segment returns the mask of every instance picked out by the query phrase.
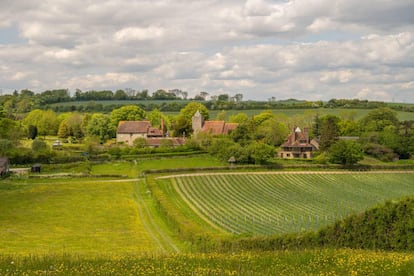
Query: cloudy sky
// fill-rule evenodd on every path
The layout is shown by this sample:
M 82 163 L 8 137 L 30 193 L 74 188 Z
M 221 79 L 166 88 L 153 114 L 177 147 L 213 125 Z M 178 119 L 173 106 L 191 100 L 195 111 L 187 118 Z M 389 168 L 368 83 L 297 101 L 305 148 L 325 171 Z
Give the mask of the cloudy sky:
M 91 90 L 132 88 L 137 90 L 182 89 L 192 96 L 203 90 L 213 95 L 242 93 L 245 99 L 265 100 L 271 97 L 278 99 L 293 98 L 311 100 L 338 98 L 354 98 L 414 103 L 414 0 L 183 0 L 0 0 L 0 93 L 28 88 L 36 92 L 60 88 Z

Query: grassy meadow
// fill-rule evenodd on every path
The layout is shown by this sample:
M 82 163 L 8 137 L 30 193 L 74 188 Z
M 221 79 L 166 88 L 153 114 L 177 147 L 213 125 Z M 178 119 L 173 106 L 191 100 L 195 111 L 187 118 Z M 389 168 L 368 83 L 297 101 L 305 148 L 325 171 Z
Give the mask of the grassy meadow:
M 414 253 L 389 252 L 343 249 L 319 249 L 272 251 L 236 251 L 228 253 L 211 252 L 202 254 L 189 240 L 183 239 L 184 234 L 190 231 L 194 240 L 205 234 L 212 238 L 232 238 L 233 234 L 263 235 L 298 232 L 311 229 L 315 230 L 351 213 L 361 212 L 388 199 L 397 199 L 414 193 L 414 173 L 343 173 L 325 174 L 319 171 L 303 173 L 291 172 L 273 174 L 256 172 L 220 173 L 181 176 L 157 175 L 142 176 L 143 171 L 157 169 L 210 167 L 227 165 L 208 155 L 200 155 L 172 158 L 151 158 L 103 163 L 83 162 L 75 164 L 45 165 L 41 177 L 27 176 L 16 176 L 0 181 L 0 275 L 229 275 L 406 275 L 414 270 Z M 90 177 L 62 177 L 60 173 L 76 174 L 81 173 Z M 182 233 L 177 231 L 176 223 L 181 224 Z
M 153 253 L 160 250 L 156 242 L 145 227 L 143 216 L 137 207 L 140 203 L 133 197 L 135 181 L 118 182 L 101 180 L 69 179 L 40 179 L 42 180 L 0 181 L 0 244 L 0 254 L 24 255 L 41 254 L 64 254 L 68 253 L 80 255 L 121 254 Z

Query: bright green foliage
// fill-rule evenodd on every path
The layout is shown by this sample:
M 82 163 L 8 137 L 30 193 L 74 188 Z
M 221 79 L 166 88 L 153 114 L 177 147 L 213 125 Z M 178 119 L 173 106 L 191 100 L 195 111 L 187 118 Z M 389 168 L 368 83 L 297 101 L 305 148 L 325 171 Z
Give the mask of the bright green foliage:
M 230 116 L 230 117 L 229 121 L 233 123 L 237 123 L 241 124 L 247 122 L 249 118 L 248 117 L 246 113 L 242 112 L 238 113 L 234 115 Z
M 111 123 L 111 125 L 115 128 L 117 127 L 119 122 L 122 121 L 137 121 L 142 120 L 144 119 L 146 114 L 144 110 L 139 107 L 135 105 L 128 105 L 117 109 L 114 109 L 111 113 L 110 117 Z
M 306 174 L 283 173 L 275 174 L 228 174 L 223 173 L 214 175 L 175 177 L 176 188 L 187 200 L 192 208 L 202 215 L 205 220 L 213 223 L 231 233 L 250 233 L 254 235 L 263 235 L 299 232 L 318 229 L 322 226 L 327 225 L 352 213 L 360 212 L 383 201 L 409 195 L 414 193 L 414 174 L 372 173 L 338 173 L 326 174 L 322 173 Z M 181 206 L 177 208 L 185 208 Z
M 12 120 L 7 118 L 0 118 L 0 139 L 7 139 L 13 141 L 14 143 L 18 143 L 19 139 L 23 136 L 23 132 L 22 128 L 17 121 Z
M 89 136 L 95 136 L 99 137 L 100 141 L 103 142 L 113 137 L 115 132 L 115 130 L 113 126 L 110 122 L 110 118 L 106 115 L 99 113 L 94 113 L 88 121 L 87 132 Z
M 325 116 L 318 118 L 319 122 L 318 123 L 320 127 L 320 149 L 323 150 L 327 150 L 329 149 L 331 145 L 335 143 L 340 133 L 339 132 L 339 126 L 338 124 L 340 121 L 339 117 L 331 115 L 325 115 Z
M 161 127 L 162 123 L 164 124 L 164 131 L 166 131 L 171 127 L 171 123 L 168 117 L 168 116 L 165 115 L 157 109 L 154 109 L 147 115 L 147 119 L 150 121 L 152 126 L 155 127 Z
M 32 111 L 25 117 L 23 121 L 25 125 L 29 126 L 30 125 L 36 126 L 38 130 L 38 134 L 41 135 L 56 135 L 58 130 L 59 124 L 59 122 L 57 116 L 55 112 L 51 110 L 41 110 L 37 109 Z
M 408 198 L 399 202 L 387 202 L 384 206 L 380 206 L 369 210 L 361 214 L 351 216 L 324 229 L 317 233 L 322 244 L 333 245 L 337 247 L 364 248 L 370 249 L 403 250 L 414 250 L 414 198 Z
M 396 126 L 398 125 L 398 121 L 397 114 L 396 112 L 388 108 L 379 108 L 381 109 L 376 109 L 371 111 L 365 116 L 360 121 L 362 126 L 365 131 L 381 131 L 386 127 L 391 125 Z
M 139 137 L 133 141 L 133 143 L 134 147 L 139 148 L 144 148 L 148 147 L 148 143 L 147 139 L 142 137 Z
M 343 140 L 339 140 L 329 148 L 329 159 L 331 163 L 346 165 L 354 165 L 364 158 L 363 153 L 361 146 L 357 143 L 353 141 Z

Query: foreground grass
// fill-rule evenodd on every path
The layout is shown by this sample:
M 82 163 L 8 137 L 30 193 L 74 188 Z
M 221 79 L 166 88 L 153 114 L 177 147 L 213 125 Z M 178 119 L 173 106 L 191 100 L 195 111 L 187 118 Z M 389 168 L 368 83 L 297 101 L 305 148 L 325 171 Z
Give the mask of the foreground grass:
M 105 180 L 96 181 L 87 181 L 80 179 L 63 180 L 55 179 L 43 179 L 41 180 L 17 180 L 0 182 L 0 254 L 13 254 L 17 255 L 38 254 L 59 254 L 66 253 L 82 255 L 99 254 L 133 254 L 151 252 L 157 252 L 159 248 L 144 226 L 142 218 L 137 207 L 137 202 L 134 198 L 134 186 L 137 182 L 109 182 Z
M 288 251 L 278 252 L 256 252 L 229 254 L 177 254 L 154 257 L 150 256 L 130 256 L 126 255 L 120 256 L 116 255 L 95 257 L 90 259 L 73 256 L 31 256 L 27 257 L 5 256 L 0 256 L 0 274 L 13 275 L 108 275 L 408 275 L 414 270 L 414 254 L 380 252 L 344 249 L 340 250 L 323 249 L 323 250 Z

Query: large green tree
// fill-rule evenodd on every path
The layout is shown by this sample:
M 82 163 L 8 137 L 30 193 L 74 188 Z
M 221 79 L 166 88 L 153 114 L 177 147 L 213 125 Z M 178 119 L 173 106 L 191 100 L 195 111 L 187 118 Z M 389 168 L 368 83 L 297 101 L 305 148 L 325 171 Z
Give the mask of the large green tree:
M 340 118 L 336 116 L 332 115 L 326 115 L 322 117 L 320 117 L 320 149 L 324 151 L 329 149 L 331 145 L 335 143 L 336 142 L 339 135 L 339 126 Z
M 115 128 L 117 127 L 119 122 L 122 121 L 137 121 L 142 120 L 146 117 L 146 112 L 141 108 L 135 105 L 127 105 L 113 110 L 110 115 L 110 119 L 111 125 Z
M 329 158 L 330 162 L 338 164 L 347 165 L 353 165 L 357 163 L 363 159 L 363 151 L 360 145 L 354 141 L 348 140 L 339 140 L 330 147 L 329 152 Z
M 101 113 L 94 113 L 88 121 L 87 132 L 89 136 L 94 136 L 98 137 L 101 143 L 102 143 L 109 139 L 113 137 L 115 133 L 115 128 L 111 126 L 111 122 L 110 118 L 106 115 Z
M 378 108 L 380 109 L 375 109 L 371 111 L 365 116 L 360 120 L 360 122 L 362 126 L 364 131 L 381 131 L 386 127 L 392 125 L 396 127 L 398 126 L 399 121 L 397 117 L 397 113 L 394 111 L 388 108 Z
M 56 135 L 58 130 L 59 125 L 59 121 L 55 112 L 51 110 L 42 110 L 36 109 L 32 111 L 23 119 L 24 124 L 27 126 L 32 125 L 36 127 L 37 127 L 39 136 L 40 135 Z

